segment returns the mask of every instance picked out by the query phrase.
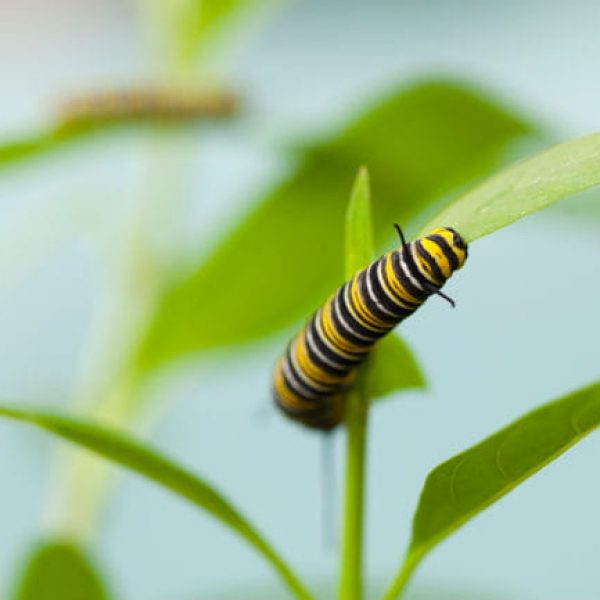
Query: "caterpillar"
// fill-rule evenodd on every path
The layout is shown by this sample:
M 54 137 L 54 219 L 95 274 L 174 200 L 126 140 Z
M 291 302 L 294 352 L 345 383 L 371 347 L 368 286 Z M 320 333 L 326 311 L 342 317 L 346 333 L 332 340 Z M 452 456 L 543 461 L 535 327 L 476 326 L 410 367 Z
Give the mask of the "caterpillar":
M 63 102 L 59 108 L 59 121 L 63 127 L 82 125 L 93 123 L 151 119 L 174 120 L 186 120 L 198 118 L 229 116 L 235 112 L 237 105 L 237 98 L 230 93 L 201 91 L 190 89 L 176 89 L 157 87 L 122 89 L 92 92 L 73 97 Z
M 274 401 L 286 416 L 308 427 L 325 431 L 331 430 L 343 421 L 345 412 L 345 392 L 355 377 L 359 366 L 368 356 L 376 342 L 414 312 L 432 294 L 440 295 L 454 306 L 454 301 L 440 291 L 451 274 L 463 266 L 468 254 L 467 244 L 454 229 L 447 227 L 435 229 L 426 236 L 408 243 L 399 226 L 395 225 L 401 243 L 398 249 L 387 253 L 356 274 L 338 289 L 312 317 L 302 331 L 292 340 L 274 368 L 272 385 Z

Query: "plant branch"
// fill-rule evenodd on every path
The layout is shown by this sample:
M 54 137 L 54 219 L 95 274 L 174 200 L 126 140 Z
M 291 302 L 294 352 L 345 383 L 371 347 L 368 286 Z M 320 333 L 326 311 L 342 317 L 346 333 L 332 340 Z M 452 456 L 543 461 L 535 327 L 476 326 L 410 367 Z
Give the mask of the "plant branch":
M 338 596 L 339 600 L 361 600 L 363 593 L 363 546 L 365 458 L 369 400 L 367 396 L 363 372 L 360 378 L 348 399 L 347 418 L 346 424 L 347 432 L 346 464 L 343 535 L 341 559 L 341 576 Z
M 402 567 L 384 594 L 381 600 L 395 600 L 401 596 L 404 591 L 421 559 L 422 555 L 420 554 L 415 554 L 413 555 L 408 555 Z

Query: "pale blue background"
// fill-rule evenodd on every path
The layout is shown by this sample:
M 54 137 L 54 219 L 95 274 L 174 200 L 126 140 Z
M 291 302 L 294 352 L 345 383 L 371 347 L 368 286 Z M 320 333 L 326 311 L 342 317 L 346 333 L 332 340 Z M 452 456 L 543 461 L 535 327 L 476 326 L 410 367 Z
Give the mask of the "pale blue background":
M 275 142 L 342 120 L 354 106 L 392 84 L 426 75 L 451 75 L 484 85 L 562 139 L 600 129 L 600 5 L 592 1 L 437 1 L 414 2 L 301 2 L 279 14 L 242 53 L 235 73 L 241 87 L 249 89 L 256 115 L 224 135 L 208 133 L 194 162 L 187 245 L 206 249 L 254 191 L 287 167 L 275 154 Z M 448 286 L 459 307 L 454 311 L 435 299 L 402 329 L 433 383 L 427 393 L 412 393 L 378 406 L 373 415 L 369 464 L 368 564 L 374 580 L 385 581 L 399 561 L 407 537 L 408 525 L 424 476 L 431 467 L 539 403 L 599 378 L 598 316 L 600 241 L 600 214 L 590 201 L 554 208 L 475 244 L 467 268 Z M 57 159 L 0 174 L 0 396 L 44 402 L 66 401 L 79 362 L 95 300 L 102 287 L 91 233 L 112 234 L 123 214 L 123 207 L 138 188 L 146 157 L 144 136 L 129 134 L 71 151 Z M 180 370 L 162 384 L 160 392 L 177 401 L 152 441 L 208 477 L 251 516 L 302 572 L 322 580 L 336 567 L 333 554 L 322 547 L 318 439 L 277 417 L 257 419 L 266 403 L 269 366 L 281 345 L 281 339 Z M 423 586 L 483 590 L 511 600 L 586 600 L 599 597 L 600 435 L 593 435 L 440 547 L 424 564 L 416 581 Z M 117 2 L 38 1 L 0 4 L 0 131 L 5 138 L 43 122 L 49 106 L 63 91 L 88 85 L 124 82 L 152 73 L 153 65 L 128 5 Z M 270 570 L 234 536 L 174 498 L 131 476 L 120 487 L 105 522 L 96 556 L 111 574 L 121 599 L 213 598 L 216 590 L 254 585 L 279 589 Z M 41 528 L 52 445 L 48 437 L 2 421 L 0 431 L 0 594 L 6 591 L 14 565 Z M 5 225 L 19 221 L 19 231 Z

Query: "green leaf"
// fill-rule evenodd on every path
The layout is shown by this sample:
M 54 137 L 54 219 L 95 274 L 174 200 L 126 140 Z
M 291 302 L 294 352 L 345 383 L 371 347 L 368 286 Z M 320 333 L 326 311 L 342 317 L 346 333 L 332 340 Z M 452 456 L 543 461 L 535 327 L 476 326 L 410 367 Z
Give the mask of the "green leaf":
M 600 382 L 537 408 L 486 439 L 435 468 L 427 477 L 414 518 L 412 536 L 404 564 L 384 598 L 390 600 L 395 599 L 405 586 L 410 576 L 423 557 L 440 542 L 474 517 L 559 456 L 600 425 Z
M 68 115 L 58 118 L 51 128 L 26 136 L 0 143 L 0 168 L 9 166 L 14 163 L 48 153 L 55 152 L 74 142 L 85 140 L 101 135 L 112 133 L 133 127 L 151 132 L 189 128 L 191 124 L 196 124 L 216 120 L 227 120 L 235 111 L 235 107 L 230 114 L 227 104 L 231 100 L 227 93 L 222 93 L 223 109 L 210 107 L 205 114 L 197 113 L 183 116 L 175 112 L 172 117 L 165 115 L 141 115 L 137 116 L 129 115 L 94 118 L 94 116 L 73 118 Z
M 174 57 L 178 65 L 189 68 L 199 54 L 208 54 L 215 42 L 225 35 L 235 22 L 251 16 L 258 10 L 277 4 L 276 0 L 175 0 L 167 3 L 162 0 L 152 0 L 139 5 L 150 22 L 157 36 L 166 45 L 163 49 Z
M 456 228 L 468 242 L 489 234 L 553 203 L 600 184 L 600 132 L 565 142 L 552 147 L 495 175 L 445 208 L 422 229 L 424 234 L 437 226 L 450 226 Z
M 70 542 L 52 540 L 38 545 L 28 557 L 24 571 L 13 598 L 18 600 L 105 600 L 109 597 L 102 582 L 82 550 Z
M 255 340 L 297 323 L 318 306 L 341 281 L 344 263 L 344 217 L 348 201 L 347 190 L 360 164 L 367 164 L 375 187 L 377 205 L 374 220 L 375 242 L 379 246 L 393 235 L 393 222 L 405 224 L 419 215 L 430 214 L 432 208 L 445 194 L 495 169 L 508 145 L 531 131 L 524 123 L 479 95 L 453 83 L 429 82 L 398 91 L 364 112 L 328 140 L 305 151 L 295 172 L 263 199 L 215 249 L 206 261 L 200 261 L 189 274 L 173 282 L 166 291 L 140 350 L 138 362 L 142 368 L 151 369 L 184 354 Z
M 266 5 L 273 4 L 272 0 L 186 0 L 191 9 L 189 15 L 192 19 L 187 18 L 182 21 L 181 36 L 180 38 L 184 45 L 183 50 L 191 54 L 201 46 L 210 41 L 217 35 L 222 33 L 224 28 L 231 24 L 232 20 L 243 15 L 249 15 L 254 10 Z
M 371 195 L 368 169 L 363 166 L 358 171 L 347 208 L 345 231 L 345 269 L 346 279 L 352 278 L 355 273 L 368 265 L 374 258 L 374 247 L 372 218 Z
M 378 342 L 373 351 L 373 357 L 370 362 L 370 369 L 367 379 L 367 395 L 371 400 L 384 398 L 401 389 L 414 388 L 426 388 L 426 382 L 421 370 L 412 353 L 404 341 L 392 332 Z
M 39 133 L 29 137 L 25 137 L 2 143 L 0 146 L 0 167 L 8 166 L 18 161 L 48 152 L 59 149 L 72 140 L 77 137 L 83 132 L 53 130 Z
M 408 347 L 396 334 L 391 333 L 378 342 L 369 361 L 369 368 L 366 374 L 366 397 L 372 400 L 381 397 L 389 395 L 398 390 L 413 387 L 425 387 L 424 378 L 416 361 Z M 374 252 L 371 197 L 368 171 L 366 167 L 361 167 L 355 180 L 346 216 L 346 248 L 345 252 L 346 262 L 346 279 L 350 278 L 359 270 L 363 268 L 373 260 Z
M 28 410 L 6 406 L 0 406 L 0 415 L 37 426 L 98 454 L 158 484 L 207 512 L 237 533 L 244 539 L 268 561 L 288 587 L 299 598 L 310 599 L 311 595 L 283 560 L 259 533 L 223 496 L 207 483 L 175 463 L 118 432 L 99 425 L 68 417 L 54 414 L 41 410 Z

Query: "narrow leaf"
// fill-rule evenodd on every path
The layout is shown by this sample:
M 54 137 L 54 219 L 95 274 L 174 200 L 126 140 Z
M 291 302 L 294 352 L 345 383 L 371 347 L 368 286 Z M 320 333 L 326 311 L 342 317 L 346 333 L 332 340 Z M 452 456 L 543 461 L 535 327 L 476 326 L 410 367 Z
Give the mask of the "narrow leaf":
M 378 246 L 393 235 L 393 222 L 405 224 L 418 215 L 428 214 L 443 195 L 493 170 L 510 143 L 532 132 L 525 124 L 491 102 L 458 85 L 444 82 L 430 82 L 397 91 L 353 120 L 340 132 L 327 141 L 306 150 L 295 173 L 260 201 L 233 232 L 225 237 L 206 261 L 199 262 L 191 272 L 168 287 L 140 350 L 138 362 L 142 368 L 151 369 L 182 355 L 221 346 L 251 341 L 292 325 L 305 317 L 341 282 L 340 267 L 343 263 L 343 224 L 347 201 L 347 187 L 360 164 L 367 164 L 376 187 L 377 205 L 374 221 L 375 242 Z
M 422 229 L 424 233 L 438 226 L 450 226 L 456 228 L 468 242 L 489 234 L 553 203 L 600 184 L 600 132 L 561 143 L 507 169 L 489 179 L 445 208 Z
M 61 148 L 66 144 L 81 135 L 84 132 L 66 131 L 58 131 L 54 130 L 42 132 L 30 136 L 17 139 L 0 144 L 0 167 L 11 165 L 13 163 Z
M 345 241 L 345 265 L 346 279 L 350 279 L 355 273 L 369 264 L 374 258 L 374 249 L 370 184 L 369 180 L 368 169 L 364 166 L 359 169 L 351 194 L 346 216 Z
M 0 406 L 0 415 L 5 417 L 32 424 L 88 449 L 158 484 L 207 512 L 239 534 L 269 562 L 296 597 L 310 600 L 310 594 L 283 560 L 254 527 L 218 492 L 212 486 L 175 463 L 129 438 L 124 434 L 99 425 L 39 410 L 27 410 L 6 406 Z
M 372 400 L 389 395 L 396 391 L 411 387 L 425 387 L 424 378 L 410 350 L 398 336 L 392 333 L 378 342 L 369 361 L 369 368 L 366 374 L 366 396 Z M 359 270 L 363 268 L 374 259 L 374 250 L 371 194 L 367 167 L 361 167 L 355 181 L 348 206 L 346 218 L 346 252 L 346 279 L 350 278 Z
M 412 536 L 405 562 L 384 598 L 390 600 L 396 598 L 423 557 L 440 542 L 474 517 L 559 456 L 600 425 L 600 382 L 536 409 L 488 438 L 437 467 L 427 477 L 414 518 Z
M 202 107 L 202 99 L 198 92 L 197 110 L 188 112 L 173 110 L 171 115 L 168 110 L 154 114 L 142 111 L 136 115 L 134 110 L 128 114 L 126 110 L 120 115 L 118 111 L 108 112 L 99 110 L 96 116 L 91 109 L 89 114 L 70 114 L 67 110 L 49 129 L 13 140 L 0 142 L 0 168 L 37 156 L 57 151 L 72 143 L 92 138 L 99 135 L 111 133 L 133 127 L 151 129 L 155 132 L 157 128 L 163 129 L 181 127 L 213 120 L 226 120 L 237 110 L 235 97 L 227 93 L 214 93 L 206 101 L 206 106 Z M 117 101 L 120 94 L 125 99 L 128 90 L 117 91 L 113 93 Z M 149 88 L 150 93 L 155 94 L 158 90 Z M 172 91 L 177 95 L 177 90 Z
M 108 595 L 96 571 L 80 548 L 69 542 L 53 540 L 39 544 L 27 558 L 26 565 L 13 598 L 18 600 L 108 600 Z

